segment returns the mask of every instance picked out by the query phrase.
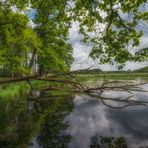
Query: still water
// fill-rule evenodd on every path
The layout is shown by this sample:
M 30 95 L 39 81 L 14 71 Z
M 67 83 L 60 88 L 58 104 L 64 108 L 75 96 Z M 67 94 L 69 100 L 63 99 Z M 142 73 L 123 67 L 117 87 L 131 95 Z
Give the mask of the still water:
M 145 101 L 148 101 L 148 93 L 146 92 L 134 91 L 132 96 L 129 98 L 130 94 L 126 92 L 114 91 L 107 91 L 103 93 L 103 96 L 109 98 L 114 98 L 110 99 L 103 100 L 85 95 L 77 95 L 79 94 L 56 97 L 43 97 L 36 99 L 24 99 L 16 101 L 13 100 L 12 102 L 6 105 L 5 114 L 0 114 L 1 124 L 0 147 L 5 148 L 127 148 L 135 148 L 148 147 L 148 103 Z M 148 85 L 144 85 L 142 89 L 148 90 Z M 119 101 L 114 100 L 115 99 L 121 97 Z M 143 101 L 139 103 L 132 101 Z

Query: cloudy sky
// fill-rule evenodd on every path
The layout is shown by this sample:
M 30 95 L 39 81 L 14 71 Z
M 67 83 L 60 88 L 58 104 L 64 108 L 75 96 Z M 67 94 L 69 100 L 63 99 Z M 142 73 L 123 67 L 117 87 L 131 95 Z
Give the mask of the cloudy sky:
M 72 45 L 74 49 L 73 54 L 75 60 L 71 67 L 72 70 L 82 69 L 91 68 L 97 68 L 108 71 L 109 70 L 115 70 L 115 65 L 104 64 L 102 65 L 98 64 L 97 59 L 96 61 L 92 60 L 89 56 L 89 53 L 91 49 L 91 45 L 90 43 L 84 44 L 81 40 L 83 36 L 80 34 L 79 33 L 79 27 L 77 22 L 73 23 L 72 28 L 70 30 L 70 42 Z M 131 70 L 140 68 L 146 66 L 148 66 L 148 62 L 141 63 L 127 62 L 125 68 L 123 69 L 127 70 L 131 69 Z M 148 30 L 147 26 L 144 30 L 144 34 L 142 38 L 140 40 L 140 44 L 139 48 L 147 47 L 148 45 Z
M 71 70 L 85 69 L 90 68 L 90 69 L 97 68 L 108 71 L 109 70 L 116 70 L 116 65 L 103 64 L 103 65 L 98 64 L 98 63 L 97 59 L 96 61 L 92 60 L 89 56 L 89 54 L 91 50 L 91 43 L 84 44 L 86 43 L 81 42 L 81 39 L 84 37 L 80 34 L 79 33 L 79 24 L 76 22 L 74 22 L 70 30 L 70 37 L 69 41 L 72 45 L 74 49 L 73 54 L 74 58 L 74 62 L 71 66 Z M 140 46 L 136 49 L 141 48 L 148 47 L 148 25 L 146 24 L 141 26 L 140 25 L 140 29 L 142 28 L 144 32 L 144 34 L 142 38 L 140 40 Z M 127 62 L 125 68 L 123 69 L 127 70 L 132 69 L 130 70 L 137 69 L 143 67 L 148 66 L 148 62 L 140 63 L 131 62 Z M 30 24 L 31 26 L 35 26 L 35 25 L 32 21 L 33 17 L 34 19 L 35 10 L 31 9 L 28 9 L 27 15 L 29 16 L 30 20 Z M 148 4 L 147 4 L 142 7 L 142 11 L 147 11 L 148 9 Z M 125 15 L 121 15 L 123 16 L 121 17 L 126 19 L 126 17 Z M 16 10 L 16 8 L 13 9 Z
M 78 33 L 79 27 L 78 23 L 73 23 L 72 27 L 70 30 L 70 42 L 72 45 L 74 49 L 73 55 L 75 59 L 74 62 L 71 67 L 72 70 L 82 69 L 91 68 L 97 68 L 108 71 L 109 70 L 115 70 L 116 65 L 112 66 L 114 65 L 105 64 L 101 65 L 96 61 L 94 61 L 88 56 L 91 49 L 91 44 L 89 43 L 85 44 L 81 42 L 82 37 L 83 36 Z M 140 40 L 140 45 L 134 50 L 146 47 L 148 47 L 148 22 L 144 23 L 146 24 L 143 23 L 139 25 L 140 29 L 142 29 L 144 33 L 143 37 Z M 137 69 L 143 67 L 148 66 L 148 62 L 140 63 L 131 62 L 127 62 L 125 68 L 123 69 L 127 70 L 132 69 L 130 70 Z M 146 3 L 146 4 L 140 7 L 140 11 L 147 12 L 148 8 L 148 3 Z M 120 16 L 124 19 L 126 20 L 128 19 L 128 15 L 121 13 L 120 12 Z

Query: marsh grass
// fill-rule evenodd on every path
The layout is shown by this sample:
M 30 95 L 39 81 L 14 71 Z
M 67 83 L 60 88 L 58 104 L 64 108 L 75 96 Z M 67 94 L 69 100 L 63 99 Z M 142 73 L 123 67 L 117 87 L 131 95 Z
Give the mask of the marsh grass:
M 80 82 L 94 81 L 107 80 L 148 80 L 148 74 L 146 73 L 100 73 L 98 74 L 77 74 L 75 79 Z

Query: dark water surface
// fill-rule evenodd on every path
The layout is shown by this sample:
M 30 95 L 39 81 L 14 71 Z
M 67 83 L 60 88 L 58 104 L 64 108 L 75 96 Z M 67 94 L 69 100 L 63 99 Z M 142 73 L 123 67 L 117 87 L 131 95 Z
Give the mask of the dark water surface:
M 67 95 L 65 98 L 64 96 L 51 98 L 45 97 L 36 99 L 22 99 L 17 101 L 13 101 L 6 106 L 5 113 L 1 113 L 0 117 L 1 121 L 0 128 L 0 147 L 5 148 L 73 148 L 124 148 L 128 147 L 131 148 L 137 148 L 144 147 L 148 146 L 148 106 L 141 104 L 130 102 L 111 100 L 102 100 L 85 95 Z M 104 92 L 103 96 L 111 98 L 116 98 L 127 99 L 131 94 L 126 92 L 114 91 L 108 91 Z M 135 95 L 131 97 L 130 100 L 144 101 L 148 101 L 148 92 L 141 92 L 137 91 L 132 93 Z M 148 84 L 142 87 L 148 90 Z M 123 107 L 127 104 L 131 106 Z

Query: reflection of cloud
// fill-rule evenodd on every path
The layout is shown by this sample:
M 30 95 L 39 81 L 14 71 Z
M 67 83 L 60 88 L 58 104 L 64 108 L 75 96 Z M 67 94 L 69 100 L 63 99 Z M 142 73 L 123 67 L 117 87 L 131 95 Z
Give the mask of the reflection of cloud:
M 148 135 L 147 130 L 148 132 L 148 126 L 147 124 L 148 120 L 147 113 L 146 115 L 147 109 L 145 108 L 133 109 L 129 108 L 131 109 L 119 110 L 120 111 L 112 110 L 111 114 L 109 109 L 107 112 L 108 112 L 107 117 L 109 121 L 110 119 L 110 124 L 113 130 L 112 133 L 112 137 L 113 135 L 116 136 L 121 135 L 125 137 L 131 148 L 135 148 L 141 145 L 147 145 L 148 143 L 147 139 Z
M 88 101 L 92 98 L 85 96 L 76 96 L 75 100 L 74 101 L 75 107 L 72 113 L 69 114 L 65 120 L 69 122 L 69 126 L 66 132 L 72 136 L 71 142 L 69 144 L 69 148 L 88 148 L 90 143 L 90 138 L 91 138 L 97 134 L 98 136 L 117 137 L 124 137 L 130 148 L 136 148 L 140 146 L 144 146 L 148 145 L 148 141 L 147 139 L 148 135 L 147 130 L 148 132 L 148 118 L 147 114 L 148 110 L 147 108 L 143 106 L 133 107 L 126 108 L 121 110 L 117 110 L 109 108 L 98 102 L 90 101 Z M 119 91 L 118 94 L 115 94 L 120 96 Z M 143 99 L 143 93 L 141 96 Z M 123 92 L 121 95 L 124 96 Z M 140 96 L 140 92 L 139 95 Z
M 82 101 L 84 100 L 80 97 L 76 97 L 76 101 L 75 104 L 76 106 L 72 113 L 65 119 L 68 120 L 70 125 L 67 130 L 68 134 L 71 134 L 72 138 L 71 142 L 69 145 L 70 148 L 88 148 L 90 143 L 90 138 L 94 136 L 95 135 L 97 131 L 102 132 L 106 129 L 109 128 L 109 124 L 104 114 L 103 108 L 96 105 L 92 103 L 92 104 L 87 101 Z M 86 99 L 86 96 L 85 97 Z
M 147 101 L 148 103 L 148 92 L 140 92 L 140 93 L 136 91 L 133 92 L 134 96 L 134 100 L 145 101 Z M 143 87 L 143 90 L 148 91 L 148 84 L 144 85 L 142 88 L 141 86 L 141 90 Z

